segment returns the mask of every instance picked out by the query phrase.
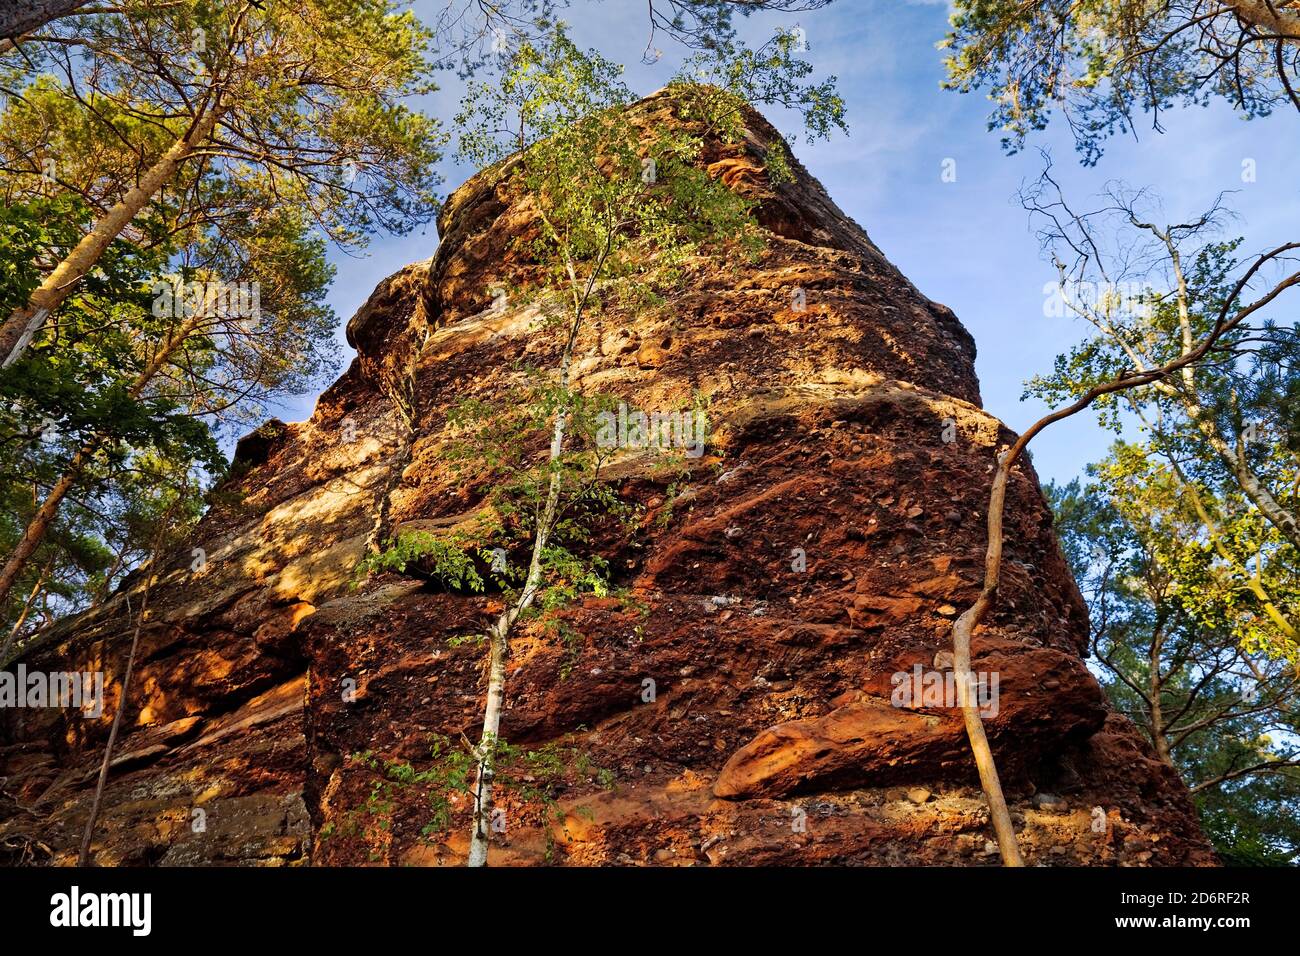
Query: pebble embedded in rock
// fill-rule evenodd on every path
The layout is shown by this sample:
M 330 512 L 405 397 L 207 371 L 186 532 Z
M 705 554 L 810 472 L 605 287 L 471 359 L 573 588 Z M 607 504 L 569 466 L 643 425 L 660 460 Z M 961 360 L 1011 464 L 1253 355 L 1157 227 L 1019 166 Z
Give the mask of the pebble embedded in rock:
M 1039 792 L 1033 796 L 1033 803 L 1035 807 L 1046 812 L 1057 813 L 1065 812 L 1068 808 L 1068 803 L 1061 797 L 1055 794 L 1044 792 Z

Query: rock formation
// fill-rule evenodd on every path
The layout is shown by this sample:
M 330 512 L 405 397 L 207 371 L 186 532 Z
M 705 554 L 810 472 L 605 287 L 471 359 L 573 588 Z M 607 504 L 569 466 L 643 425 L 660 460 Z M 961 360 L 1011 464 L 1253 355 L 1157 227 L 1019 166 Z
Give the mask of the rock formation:
M 711 427 L 707 452 L 667 474 L 650 454 L 626 453 L 607 474 L 620 498 L 638 508 L 635 532 L 597 541 L 626 597 L 585 598 L 562 612 L 572 646 L 525 628 L 514 640 L 502 737 L 523 750 L 560 740 L 587 758 L 590 769 L 566 775 L 550 806 L 503 794 L 508 823 L 492 856 L 495 864 L 998 864 L 959 713 L 927 698 L 898 707 L 898 674 L 950 674 L 950 624 L 977 594 L 985 546 L 985 507 L 995 452 L 1012 435 L 980 406 L 973 340 L 950 310 L 918 293 L 796 160 L 791 181 L 772 185 L 764 163 L 779 134 L 754 112 L 742 145 L 707 147 L 708 172 L 758 200 L 768 246 L 755 263 L 700 259 L 668 303 L 633 313 L 610 301 L 578 345 L 577 386 L 618 396 L 634 409 L 678 409 L 705 395 Z M 446 465 L 447 410 L 461 398 L 501 396 L 522 362 L 545 367 L 557 346 L 535 330 L 536 304 L 493 306 L 495 286 L 526 287 L 536 272 L 523 242 L 534 218 L 505 165 L 470 179 L 444 205 L 437 254 L 384 280 L 347 326 L 357 357 L 304 423 L 270 422 L 238 444 L 235 475 L 186 547 L 169 558 L 154 594 L 93 851 L 98 864 L 459 864 L 466 848 L 462 800 L 452 829 L 427 838 L 428 788 L 384 785 L 386 760 L 427 766 L 433 736 L 477 738 L 484 682 L 483 648 L 447 639 L 479 633 L 501 597 L 450 592 L 416 576 L 356 574 L 368 546 L 397 527 L 449 528 L 478 506 L 485 489 L 462 482 Z M 1107 703 L 1084 663 L 1088 612 L 1057 547 L 1037 479 L 1028 463 L 1016 467 L 1008 500 L 1005 582 L 996 608 L 974 639 L 974 669 L 998 678 L 997 713 L 986 720 L 1030 864 L 1212 864 L 1183 785 Z M 101 719 L 50 709 L 0 713 L 0 845 L 37 862 L 74 860 L 126 653 L 138 576 L 102 607 L 65 624 L 26 661 L 33 670 L 104 670 L 108 691 Z M 633 107 L 647 123 L 679 123 L 667 93 Z

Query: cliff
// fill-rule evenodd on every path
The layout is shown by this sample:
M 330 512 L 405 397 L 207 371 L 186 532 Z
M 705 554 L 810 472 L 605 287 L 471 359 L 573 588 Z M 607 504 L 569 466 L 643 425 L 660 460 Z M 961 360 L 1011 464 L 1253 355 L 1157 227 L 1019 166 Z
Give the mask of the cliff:
M 918 293 L 796 160 L 791 181 L 772 185 L 764 165 L 779 134 L 754 112 L 743 145 L 707 147 L 708 172 L 756 199 L 768 245 L 755 262 L 695 259 L 671 301 L 637 311 L 611 300 L 578 342 L 577 387 L 617 395 L 633 409 L 678 409 L 705 398 L 711 427 L 705 453 L 668 473 L 649 454 L 623 454 L 606 476 L 620 499 L 637 509 L 634 530 L 596 540 L 624 596 L 582 599 L 563 611 L 569 643 L 530 627 L 513 640 L 502 737 L 524 751 L 559 743 L 583 760 L 556 777 L 549 802 L 504 794 L 508 823 L 493 850 L 493 864 L 997 864 L 959 714 L 929 698 L 898 707 L 899 674 L 948 674 L 951 620 L 977 595 L 985 546 L 985 510 L 995 451 L 1013 436 L 980 406 L 973 339 L 950 310 Z M 525 244 L 535 215 L 504 164 L 464 183 L 441 211 L 437 254 L 384 280 L 347 326 L 357 357 L 304 423 L 271 422 L 239 443 L 235 474 L 189 543 L 162 562 L 93 851 L 97 864 L 458 864 L 466 851 L 465 800 L 450 803 L 453 827 L 429 832 L 431 785 L 385 774 L 385 761 L 427 768 L 436 737 L 477 739 L 485 678 L 483 648 L 447 639 L 480 633 L 501 597 L 448 591 L 414 574 L 359 577 L 355 568 L 373 542 L 398 527 L 448 528 L 476 510 L 486 492 L 447 467 L 448 410 L 461 399 L 501 397 L 523 363 L 545 367 L 558 345 L 536 331 L 537 304 L 493 305 L 496 288 L 527 289 L 537 276 Z M 975 636 L 973 669 L 997 678 L 997 712 L 986 720 L 1030 864 L 1211 864 L 1185 788 L 1124 719 L 1111 713 L 1085 663 L 1088 612 L 1057 547 L 1035 474 L 1021 463 L 1009 488 L 1005 580 L 996 609 Z M 28 668 L 104 671 L 108 698 L 98 720 L 55 709 L 0 712 L 0 843 L 16 860 L 73 861 L 123 670 L 138 576 L 100 608 L 67 623 L 27 661 Z M 633 107 L 646 123 L 680 123 L 665 93 Z M 394 383 L 414 374 L 411 430 Z

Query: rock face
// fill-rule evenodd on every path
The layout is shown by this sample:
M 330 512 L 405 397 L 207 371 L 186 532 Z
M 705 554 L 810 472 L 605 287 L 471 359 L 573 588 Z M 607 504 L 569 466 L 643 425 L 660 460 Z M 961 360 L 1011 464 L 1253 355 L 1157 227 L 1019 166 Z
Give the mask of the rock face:
M 768 246 L 753 263 L 705 258 L 690 264 L 676 296 L 634 313 L 611 300 L 578 344 L 577 384 L 644 410 L 678 409 L 705 395 L 711 427 L 706 453 L 668 471 L 648 454 L 626 453 L 607 472 L 619 497 L 636 508 L 636 529 L 595 541 L 627 597 L 584 598 L 560 612 L 572 641 L 526 627 L 513 639 L 502 737 L 524 751 L 559 741 L 589 762 L 563 775 L 548 804 L 503 789 L 504 827 L 492 852 L 497 864 L 997 864 L 959 714 L 940 696 L 900 697 L 901 675 L 920 674 L 943 690 L 953 616 L 975 598 L 982 570 L 986 501 L 995 453 L 1012 435 L 980 406 L 973 340 L 950 310 L 920 295 L 796 161 L 793 181 L 771 185 L 764 163 L 779 134 L 753 113 L 743 145 L 707 148 L 708 172 L 758 201 Z M 476 510 L 486 492 L 447 468 L 448 410 L 462 398 L 499 399 L 523 365 L 548 366 L 558 344 L 536 328 L 536 304 L 493 306 L 496 286 L 525 290 L 537 274 L 526 248 L 534 217 L 505 165 L 468 181 L 441 211 L 438 254 L 384 281 L 347 326 L 358 357 L 302 424 L 270 423 L 239 444 L 237 476 L 156 585 L 93 851 L 98 864 L 459 864 L 465 852 L 464 798 L 449 803 L 450 829 L 429 828 L 434 784 L 386 772 L 387 762 L 428 768 L 433 736 L 478 738 L 485 676 L 483 648 L 449 639 L 481 633 L 500 596 L 451 593 L 413 576 L 355 574 L 366 549 L 397 526 L 447 528 Z M 996 609 L 974 639 L 974 668 L 998 681 L 987 723 L 1029 862 L 1051 864 L 1212 864 L 1184 787 L 1106 702 L 1084 663 L 1087 611 L 1058 550 L 1036 478 L 1027 462 L 1016 468 L 1008 497 L 1005 583 Z M 0 845 L 14 860 L 74 860 L 128 645 L 138 579 L 99 609 L 68 623 L 27 660 L 29 669 L 104 671 L 108 689 L 101 719 L 50 709 L 0 713 Z M 633 107 L 647 123 L 680 122 L 666 93 Z

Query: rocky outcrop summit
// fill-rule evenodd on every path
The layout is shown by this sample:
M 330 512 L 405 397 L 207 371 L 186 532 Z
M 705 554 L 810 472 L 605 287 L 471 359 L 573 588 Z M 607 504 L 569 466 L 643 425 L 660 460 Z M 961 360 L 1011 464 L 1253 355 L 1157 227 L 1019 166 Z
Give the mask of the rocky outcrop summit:
M 980 406 L 973 339 L 950 310 L 918 293 L 796 160 L 791 181 L 772 184 L 765 164 L 780 135 L 753 112 L 742 144 L 706 147 L 708 173 L 755 199 L 768 245 L 755 261 L 693 260 L 670 301 L 634 311 L 611 299 L 577 344 L 576 385 L 651 411 L 707 402 L 711 430 L 705 453 L 666 471 L 650 453 L 622 454 L 606 476 L 637 517 L 631 532 L 597 536 L 621 595 L 582 598 L 561 612 L 570 642 L 527 627 L 513 639 L 502 737 L 523 750 L 560 742 L 585 758 L 542 803 L 503 791 L 508 823 L 495 837 L 493 864 L 997 864 L 959 713 L 939 700 L 898 701 L 899 673 L 949 674 L 951 621 L 978 593 L 985 546 L 986 503 L 996 450 L 1013 436 Z M 477 739 L 485 683 L 484 650 L 469 640 L 500 607 L 499 594 L 456 593 L 413 574 L 358 575 L 366 550 L 398 528 L 449 528 L 477 509 L 486 492 L 447 467 L 448 410 L 461 399 L 501 397 L 524 365 L 547 367 L 558 344 L 536 330 L 537 304 L 501 305 L 495 289 L 527 289 L 537 276 L 527 248 L 534 215 L 504 164 L 467 181 L 441 210 L 437 254 L 384 280 L 347 326 L 357 357 L 304 423 L 271 422 L 239 443 L 234 477 L 155 587 L 93 852 L 97 864 L 460 864 L 466 853 L 463 799 L 450 803 L 451 828 L 432 828 L 429 784 L 398 781 L 386 766 L 428 767 L 433 739 Z M 1004 584 L 996 608 L 974 638 L 974 670 L 998 678 L 997 708 L 986 722 L 1030 864 L 1140 865 L 1213 863 L 1184 787 L 1123 718 L 1110 712 L 1085 663 L 1088 612 L 1060 554 L 1032 466 L 1022 461 L 1010 481 Z M 138 577 L 98 610 L 66 623 L 27 660 L 29 668 L 105 671 L 108 693 L 101 719 L 50 709 L 0 712 L 0 845 L 37 863 L 73 861 L 121 680 Z M 664 92 L 632 107 L 646 123 L 681 123 Z

